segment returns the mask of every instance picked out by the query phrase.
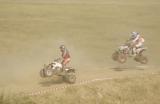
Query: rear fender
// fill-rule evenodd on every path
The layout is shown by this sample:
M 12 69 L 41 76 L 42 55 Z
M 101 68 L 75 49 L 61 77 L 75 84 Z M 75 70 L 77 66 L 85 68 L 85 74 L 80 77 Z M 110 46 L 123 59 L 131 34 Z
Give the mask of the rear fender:
M 138 50 L 140 52 L 138 52 L 140 55 L 145 51 L 148 49 L 146 48 L 142 48 Z

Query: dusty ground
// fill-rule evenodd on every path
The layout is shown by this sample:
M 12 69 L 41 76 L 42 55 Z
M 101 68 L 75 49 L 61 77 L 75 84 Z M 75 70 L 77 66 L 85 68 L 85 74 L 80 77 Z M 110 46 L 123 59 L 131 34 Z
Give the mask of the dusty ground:
M 157 0 L 148 1 L 150 0 L 136 0 L 132 1 L 122 0 L 118 1 L 104 0 L 85 0 L 81 1 L 77 0 L 73 1 L 74 0 L 45 0 L 45 2 L 42 0 L 31 1 L 27 0 L 17 0 L 13 1 L 9 0 L 0 0 L 0 71 L 0 89 L 9 91 L 26 90 L 41 88 L 39 89 L 55 86 L 62 86 L 67 84 L 65 83 L 58 83 L 55 81 L 42 80 L 39 76 L 39 70 L 46 64 L 50 62 L 55 58 L 59 57 L 60 53 L 58 47 L 61 43 L 66 44 L 70 51 L 72 56 L 72 61 L 70 65 L 77 69 L 77 81 L 107 77 L 123 77 L 140 75 L 146 73 L 150 73 L 159 71 L 159 63 L 160 59 L 159 55 L 160 49 L 159 47 L 160 43 L 160 23 L 160 2 Z M 127 63 L 123 65 L 119 65 L 118 63 L 112 61 L 111 56 L 115 49 L 127 39 L 131 31 L 139 31 L 145 37 L 148 50 L 146 53 L 149 59 L 148 65 L 142 66 L 131 59 L 129 59 Z

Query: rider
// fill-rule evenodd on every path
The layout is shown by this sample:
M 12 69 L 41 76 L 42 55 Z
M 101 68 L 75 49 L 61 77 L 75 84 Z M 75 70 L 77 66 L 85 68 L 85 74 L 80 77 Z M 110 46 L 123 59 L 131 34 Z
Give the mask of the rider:
M 62 59 L 63 59 L 61 63 L 63 68 L 61 69 L 63 70 L 65 66 L 69 63 L 71 59 L 70 60 L 70 55 L 68 49 L 64 46 L 66 45 L 61 45 L 60 48 L 60 50 L 62 54 Z
M 129 40 L 132 45 L 131 44 L 132 49 L 132 53 L 134 56 L 137 52 L 137 48 L 138 49 L 143 47 L 144 40 L 145 41 L 143 37 L 137 32 L 133 32 L 132 31 L 131 36 Z

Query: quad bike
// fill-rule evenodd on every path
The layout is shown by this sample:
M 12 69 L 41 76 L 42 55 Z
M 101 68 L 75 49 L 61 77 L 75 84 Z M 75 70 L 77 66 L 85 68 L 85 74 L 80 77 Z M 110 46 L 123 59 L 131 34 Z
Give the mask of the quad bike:
M 148 58 L 147 57 L 143 55 L 143 52 L 147 50 L 146 48 L 142 47 L 143 48 L 138 48 L 136 51 L 135 55 L 131 55 L 133 54 L 133 48 L 131 47 L 132 45 L 128 43 L 127 43 L 123 45 L 118 48 L 118 50 L 117 50 L 112 54 L 112 58 L 113 60 L 123 64 L 124 63 L 126 62 L 128 57 L 134 57 L 134 59 L 135 61 L 140 63 L 143 64 L 147 64 L 148 62 Z
M 60 58 L 53 61 L 53 62 L 47 65 L 44 65 L 44 68 L 40 70 L 40 75 L 42 78 L 51 77 L 54 75 L 58 76 L 62 76 L 64 81 L 65 81 L 72 84 L 76 82 L 76 80 L 75 69 L 70 67 L 65 67 L 63 68 L 61 63 L 61 59 Z

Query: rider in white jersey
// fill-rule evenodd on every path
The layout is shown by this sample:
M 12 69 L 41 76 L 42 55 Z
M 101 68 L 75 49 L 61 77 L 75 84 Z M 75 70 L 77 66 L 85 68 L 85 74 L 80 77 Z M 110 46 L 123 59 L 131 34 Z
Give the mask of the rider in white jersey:
M 132 32 L 131 34 L 131 38 L 129 39 L 130 43 L 131 41 L 133 54 L 134 56 L 137 52 L 137 49 L 142 48 L 145 41 L 143 37 L 137 32 Z

